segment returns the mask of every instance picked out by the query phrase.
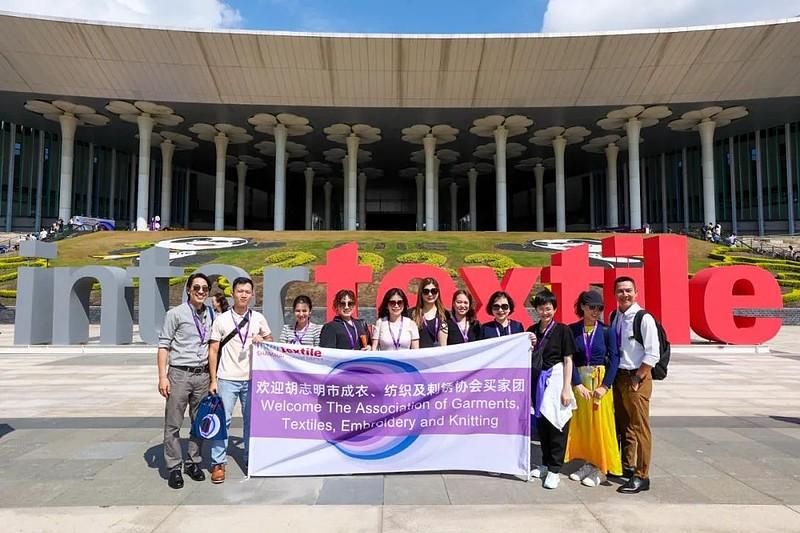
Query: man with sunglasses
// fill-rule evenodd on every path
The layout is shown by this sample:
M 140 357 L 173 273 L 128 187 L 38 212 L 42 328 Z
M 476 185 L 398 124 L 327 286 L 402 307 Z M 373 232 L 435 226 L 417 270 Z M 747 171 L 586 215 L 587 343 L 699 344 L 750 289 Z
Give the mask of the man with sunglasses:
M 181 489 L 184 484 L 181 468 L 182 464 L 182 454 L 180 442 L 180 431 L 188 404 L 191 422 L 193 422 L 200 402 L 208 392 L 209 382 L 208 351 L 213 316 L 211 310 L 204 303 L 209 291 L 209 279 L 202 272 L 190 275 L 186 283 L 187 301 L 167 312 L 159 339 L 157 358 L 159 376 L 158 391 L 166 400 L 163 444 L 165 464 L 169 471 L 168 484 L 172 489 Z M 203 481 L 205 476 L 200 467 L 202 439 L 190 435 L 188 447 L 188 457 L 183 466 L 183 472 L 196 481 Z

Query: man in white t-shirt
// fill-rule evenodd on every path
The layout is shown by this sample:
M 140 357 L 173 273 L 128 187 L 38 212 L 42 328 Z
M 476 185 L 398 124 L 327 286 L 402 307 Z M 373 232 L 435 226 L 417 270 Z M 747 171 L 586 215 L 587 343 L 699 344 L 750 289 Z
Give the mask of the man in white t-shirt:
M 233 307 L 215 319 L 211 332 L 208 358 L 210 378 L 209 391 L 221 395 L 226 416 L 226 424 L 229 430 L 233 411 L 237 399 L 241 402 L 244 427 L 243 434 L 245 464 L 247 460 L 250 423 L 250 406 L 251 348 L 252 344 L 272 340 L 271 331 L 266 319 L 261 313 L 247 308 L 253 296 L 253 282 L 249 278 L 241 277 L 233 280 L 232 291 L 234 302 Z M 216 483 L 223 483 L 225 479 L 225 469 L 227 461 L 227 439 L 212 441 L 211 458 L 211 482 Z

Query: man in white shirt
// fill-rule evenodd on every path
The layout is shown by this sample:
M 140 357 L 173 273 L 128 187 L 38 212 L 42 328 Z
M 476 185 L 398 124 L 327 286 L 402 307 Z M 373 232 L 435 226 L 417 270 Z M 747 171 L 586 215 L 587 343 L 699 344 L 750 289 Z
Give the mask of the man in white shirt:
M 225 410 L 227 427 L 230 428 L 232 413 L 237 399 L 241 402 L 244 427 L 243 434 L 245 464 L 247 459 L 250 422 L 250 388 L 252 344 L 273 340 L 266 318 L 260 313 L 248 308 L 253 295 L 253 282 L 248 278 L 240 277 L 233 280 L 232 289 L 234 303 L 233 307 L 216 318 L 212 326 L 208 358 L 210 377 L 209 391 L 220 395 Z M 212 441 L 211 458 L 211 481 L 218 484 L 224 482 L 227 459 L 227 439 Z
M 617 490 L 622 493 L 633 494 L 650 489 L 649 468 L 651 456 L 652 438 L 649 420 L 649 403 L 653 388 L 651 370 L 659 360 L 660 350 L 657 327 L 654 318 L 648 313 L 643 315 L 641 321 L 641 344 L 634 337 L 634 318 L 642 309 L 636 301 L 638 294 L 633 278 L 622 276 L 615 280 L 614 289 L 618 306 L 611 328 L 616 337 L 620 358 L 620 365 L 613 387 L 615 404 L 617 431 L 622 437 L 622 454 L 623 474 L 629 477 L 628 482 Z

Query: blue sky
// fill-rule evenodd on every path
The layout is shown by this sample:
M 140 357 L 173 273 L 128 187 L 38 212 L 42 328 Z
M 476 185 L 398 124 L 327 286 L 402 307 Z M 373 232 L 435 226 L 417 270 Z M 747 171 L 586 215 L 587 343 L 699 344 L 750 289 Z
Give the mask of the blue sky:
M 497 0 L 493 1 L 437 0 L 228 0 L 228 4 L 238 10 L 242 18 L 241 25 L 248 29 L 303 31 L 393 33 L 516 33 L 540 31 L 547 0 Z

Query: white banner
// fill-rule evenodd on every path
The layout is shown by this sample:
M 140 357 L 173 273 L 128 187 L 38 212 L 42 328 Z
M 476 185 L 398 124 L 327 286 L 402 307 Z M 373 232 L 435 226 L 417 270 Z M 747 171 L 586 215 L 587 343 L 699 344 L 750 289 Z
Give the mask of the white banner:
M 527 333 L 445 347 L 385 352 L 353 351 L 274 343 L 267 343 L 253 347 L 249 476 L 282 476 L 450 470 L 478 470 L 528 477 L 531 391 L 530 342 Z

